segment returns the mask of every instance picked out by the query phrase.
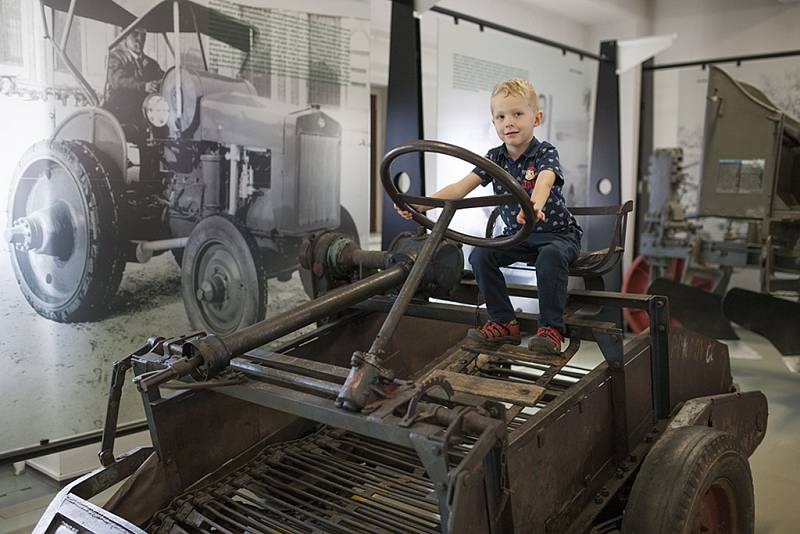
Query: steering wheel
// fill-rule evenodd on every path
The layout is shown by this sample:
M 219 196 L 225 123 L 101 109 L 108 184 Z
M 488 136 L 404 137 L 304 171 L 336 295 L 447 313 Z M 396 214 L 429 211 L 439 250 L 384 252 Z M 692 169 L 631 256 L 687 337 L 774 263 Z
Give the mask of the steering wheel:
M 411 212 L 413 220 L 432 231 L 435 223 L 426 216 L 413 208 L 410 204 L 416 204 L 434 207 L 444 207 L 448 202 L 456 209 L 506 205 L 513 202 L 520 206 L 525 215 L 526 221 L 523 227 L 516 233 L 510 236 L 487 238 L 480 238 L 448 229 L 444 233 L 445 237 L 455 241 L 475 246 L 489 248 L 506 248 L 522 242 L 529 234 L 533 228 L 535 217 L 530 197 L 512 176 L 495 163 L 464 148 L 438 141 L 424 140 L 416 140 L 399 145 L 387 153 L 381 164 L 380 171 L 382 184 L 388 195 L 400 209 Z M 451 200 L 407 195 L 400 192 L 390 177 L 390 165 L 398 156 L 416 152 L 433 152 L 455 157 L 472 164 L 483 170 L 494 179 L 498 180 L 511 194 L 485 196 Z

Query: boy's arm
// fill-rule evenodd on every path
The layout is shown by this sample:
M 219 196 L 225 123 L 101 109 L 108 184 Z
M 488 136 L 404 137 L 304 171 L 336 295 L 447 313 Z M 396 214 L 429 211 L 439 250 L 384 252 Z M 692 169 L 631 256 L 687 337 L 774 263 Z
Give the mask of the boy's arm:
M 463 198 L 482 183 L 482 178 L 473 172 L 471 172 L 460 180 L 444 187 L 429 196 L 433 198 L 444 199 L 459 199 Z M 411 212 L 402 210 L 395 205 L 395 209 L 400 215 L 406 219 L 411 219 Z M 431 206 L 413 205 L 413 208 L 422 213 L 432 208 Z
M 556 175 L 553 171 L 548 169 L 540 172 L 537 176 L 536 181 L 531 196 L 531 200 L 536 217 L 537 222 L 545 220 L 545 216 L 542 210 L 549 196 L 550 191 L 556 180 Z M 524 213 L 521 209 L 517 215 L 517 221 L 521 224 L 525 224 L 525 217 Z

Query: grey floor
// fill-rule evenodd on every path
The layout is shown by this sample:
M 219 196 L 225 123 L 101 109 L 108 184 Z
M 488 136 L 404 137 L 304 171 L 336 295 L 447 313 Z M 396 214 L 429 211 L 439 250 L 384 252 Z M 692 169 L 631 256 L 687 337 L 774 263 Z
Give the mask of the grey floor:
M 152 334 L 171 334 L 189 331 L 179 293 L 179 272 L 169 255 L 158 257 L 146 265 L 129 266 L 109 317 L 96 323 L 62 325 L 43 320 L 34 313 L 21 296 L 7 262 L 7 252 L 0 249 L 0 315 L 2 322 L 0 341 L 0 390 L 4 406 L 0 413 L 0 451 L 31 445 L 45 438 L 53 439 L 100 428 L 104 411 L 111 363 L 138 347 Z M 741 340 L 731 344 L 732 368 L 735 380 L 745 390 L 762 389 L 769 399 L 770 415 L 767 436 L 750 460 L 755 483 L 757 532 L 767 534 L 797 532 L 800 519 L 796 493 L 800 472 L 800 375 L 789 370 L 788 365 L 797 364 L 797 359 L 787 361 L 762 337 L 740 329 Z M 28 532 L 58 489 L 55 482 L 29 469 L 21 476 L 15 476 L 10 466 L 0 468 L 0 534 Z M 296 275 L 290 282 L 270 282 L 270 315 L 291 307 L 305 298 Z M 129 421 L 143 418 L 139 400 L 131 387 L 124 392 L 121 420 Z M 582 351 L 581 363 L 588 365 L 598 360 L 597 351 Z

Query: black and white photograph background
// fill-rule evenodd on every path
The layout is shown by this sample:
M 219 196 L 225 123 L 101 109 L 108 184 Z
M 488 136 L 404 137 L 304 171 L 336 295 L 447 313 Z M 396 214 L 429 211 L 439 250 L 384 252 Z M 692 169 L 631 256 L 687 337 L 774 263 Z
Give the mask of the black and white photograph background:
M 102 428 L 112 364 L 142 346 L 151 335 L 172 336 L 199 330 L 226 332 L 283 311 L 310 297 L 297 268 L 298 247 L 304 234 L 331 227 L 366 238 L 369 190 L 369 5 L 355 1 L 313 7 L 326 12 L 304 12 L 304 2 L 203 0 L 183 3 L 175 18 L 172 2 L 117 0 L 118 9 L 80 9 L 68 25 L 67 2 L 2 0 L 0 51 L 0 115 L 9 127 L 0 131 L 0 206 L 5 237 L 0 244 L 0 357 L 6 371 L 0 375 L 5 410 L 0 411 L 0 453 Z M 133 386 L 125 385 L 119 423 L 143 419 L 141 402 Z M 180 35 L 173 32 L 176 17 L 180 22 Z

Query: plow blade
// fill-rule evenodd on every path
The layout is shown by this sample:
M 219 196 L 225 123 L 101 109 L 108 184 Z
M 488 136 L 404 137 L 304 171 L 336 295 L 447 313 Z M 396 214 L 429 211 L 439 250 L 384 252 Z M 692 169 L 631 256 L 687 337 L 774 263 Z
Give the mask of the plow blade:
M 720 296 L 701 289 L 690 286 L 664 278 L 659 278 L 654 281 L 647 290 L 649 294 L 668 296 L 670 316 L 680 322 L 684 327 L 696 332 L 715 339 L 739 339 L 723 312 L 722 301 Z
M 783 356 L 800 355 L 800 334 L 797 329 L 800 324 L 800 303 L 795 302 L 765 294 L 734 287 L 726 295 L 723 301 L 723 310 L 728 319 L 768 339 Z

